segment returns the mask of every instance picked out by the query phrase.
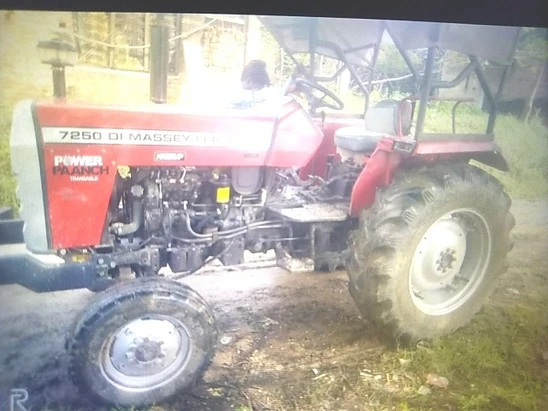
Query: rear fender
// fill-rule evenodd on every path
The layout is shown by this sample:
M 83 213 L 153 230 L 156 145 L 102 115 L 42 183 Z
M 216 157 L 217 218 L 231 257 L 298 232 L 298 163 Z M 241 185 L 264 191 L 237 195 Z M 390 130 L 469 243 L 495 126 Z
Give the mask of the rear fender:
M 499 170 L 504 171 L 509 171 L 508 163 L 497 146 L 492 142 L 472 142 L 468 143 L 456 142 L 443 142 L 421 143 L 417 144 L 412 155 L 398 151 L 394 151 L 393 139 L 385 138 L 380 141 L 377 147 L 357 179 L 353 188 L 350 203 L 350 215 L 357 218 L 361 211 L 374 203 L 377 188 L 388 186 L 391 182 L 393 174 L 398 168 L 402 160 L 402 155 L 406 157 L 406 164 L 429 164 L 441 161 L 453 160 L 466 161 L 472 159 Z
M 507 161 L 498 147 L 495 147 L 495 150 L 482 152 L 472 153 L 471 159 L 475 160 L 481 163 L 499 170 L 504 172 L 508 172 L 510 168 Z
M 381 186 L 388 186 L 392 179 L 393 174 L 400 164 L 401 156 L 400 152 L 392 151 L 393 141 L 390 139 L 382 139 L 379 143 L 362 171 L 358 177 L 353 188 L 350 201 L 350 210 L 349 212 L 352 217 L 358 217 L 361 211 L 374 203 L 377 188 Z
M 445 135 L 438 135 L 439 140 L 431 141 L 421 141 L 417 143 L 413 153 L 413 157 L 420 160 L 439 158 L 452 158 L 457 157 L 471 159 L 475 160 L 486 165 L 502 171 L 509 171 L 509 166 L 500 149 L 491 137 L 489 140 L 489 135 L 482 135 L 476 140 L 471 139 L 467 140 L 440 140 Z

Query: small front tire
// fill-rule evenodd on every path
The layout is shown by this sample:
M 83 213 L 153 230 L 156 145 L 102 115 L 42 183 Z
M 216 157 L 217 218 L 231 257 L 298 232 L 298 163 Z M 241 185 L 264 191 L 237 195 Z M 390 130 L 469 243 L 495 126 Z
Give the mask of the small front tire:
M 214 316 L 202 297 L 188 286 L 162 278 L 140 278 L 110 288 L 96 295 L 90 306 L 77 318 L 72 332 L 67 339 L 67 349 L 71 359 L 70 373 L 76 385 L 99 403 L 117 406 L 146 406 L 166 401 L 176 394 L 191 388 L 207 369 L 214 355 L 217 341 L 217 330 Z

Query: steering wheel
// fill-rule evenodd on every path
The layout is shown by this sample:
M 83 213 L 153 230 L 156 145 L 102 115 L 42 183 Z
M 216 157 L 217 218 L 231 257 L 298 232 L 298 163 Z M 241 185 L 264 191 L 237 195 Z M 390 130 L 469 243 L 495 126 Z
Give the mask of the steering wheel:
M 291 79 L 286 83 L 285 89 L 286 93 L 294 90 L 291 89 L 297 89 L 303 92 L 309 101 L 311 111 L 321 107 L 326 107 L 335 110 L 341 110 L 345 107 L 343 101 L 333 92 L 315 82 L 302 78 L 297 78 Z M 323 94 L 319 97 L 314 95 L 314 91 L 318 91 Z M 324 101 L 328 96 L 333 102 Z

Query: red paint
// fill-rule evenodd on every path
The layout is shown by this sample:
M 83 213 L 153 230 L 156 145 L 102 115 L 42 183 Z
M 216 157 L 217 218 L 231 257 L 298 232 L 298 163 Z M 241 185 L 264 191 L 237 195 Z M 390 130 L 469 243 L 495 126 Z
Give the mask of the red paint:
M 82 247 L 100 244 L 101 236 L 104 227 L 110 196 L 112 191 L 117 168 L 114 159 L 116 154 L 97 146 L 58 145 L 45 147 L 45 162 L 50 224 L 54 249 L 76 247 Z M 65 155 L 77 155 L 98 156 L 102 158 L 103 166 L 109 169 L 109 174 L 97 175 L 98 181 L 70 181 L 70 175 L 53 175 L 54 157 Z
M 418 142 L 413 155 L 417 156 L 433 154 L 443 154 L 475 152 L 493 151 L 495 147 L 494 141 L 455 141 L 436 141 Z
M 291 109 L 286 111 L 279 121 L 272 144 L 271 150 L 265 163 L 266 167 L 291 168 L 300 168 L 309 163 L 317 151 L 323 140 L 323 135 L 322 131 L 306 112 L 299 106 L 293 106 Z
M 326 176 L 328 155 L 336 155 L 334 132 L 341 127 L 363 125 L 363 118 L 350 118 L 312 119 L 294 100 L 287 100 L 275 110 L 263 111 L 225 110 L 207 113 L 186 111 L 178 107 L 169 105 L 136 107 L 95 106 L 42 103 L 36 107 L 40 127 L 61 127 L 151 130 L 190 132 L 215 132 L 262 139 L 269 143 L 269 148 L 258 152 L 242 147 L 236 148 L 156 145 L 50 144 L 44 146 L 45 170 L 53 245 L 53 249 L 99 245 L 104 227 L 109 202 L 118 166 L 215 166 L 220 167 L 243 166 L 263 166 L 281 168 L 299 168 L 301 178 L 306 179 L 310 175 Z M 353 188 L 350 204 L 350 215 L 355 216 L 375 201 L 376 188 L 390 184 L 394 172 L 404 155 L 392 150 L 393 138 L 384 138 L 379 143 L 375 151 L 367 161 Z M 104 167 L 110 168 L 108 173 L 97 175 L 97 181 L 71 181 L 68 175 L 53 175 L 54 156 L 100 156 Z M 472 142 L 444 141 L 440 142 L 418 142 L 411 157 L 426 161 L 468 152 L 490 151 L 494 149 L 493 142 Z M 185 158 L 180 161 L 155 161 L 154 156 L 157 152 L 184 152 Z
M 324 136 L 320 146 L 308 164 L 299 170 L 299 175 L 301 179 L 306 180 L 311 175 L 319 176 L 323 178 L 327 177 L 327 162 L 328 156 L 333 155 L 338 160 L 340 158 L 336 152 L 336 147 L 334 141 L 334 135 L 336 130 L 343 127 L 356 126 L 363 126 L 365 121 L 361 118 L 338 118 L 326 118 L 324 123 L 321 118 L 314 118 L 316 123 L 323 131 Z
M 37 105 L 38 122 L 41 127 L 66 127 L 149 130 L 226 133 L 233 135 L 244 135 L 249 138 L 264 138 L 270 147 L 259 152 L 243 148 L 149 145 L 68 144 L 58 143 L 44 145 L 45 170 L 53 245 L 53 249 L 98 245 L 101 239 L 110 198 L 118 166 L 211 166 L 224 167 L 237 166 L 302 167 L 308 164 L 322 142 L 322 131 L 310 118 L 300 105 L 290 99 L 273 113 L 227 110 L 205 113 L 186 111 L 174 106 L 118 107 L 56 104 L 50 102 Z M 97 181 L 71 181 L 69 175 L 53 175 L 54 156 L 99 156 L 110 173 L 97 176 Z M 155 161 L 154 156 L 157 152 L 184 152 L 185 158 L 181 161 Z
M 390 184 L 393 173 L 399 165 L 401 158 L 400 154 L 392 151 L 392 139 L 386 138 L 380 141 L 376 149 L 369 159 L 367 163 L 356 181 L 352 191 L 350 203 L 350 215 L 354 217 L 358 217 L 361 211 L 365 208 L 370 206 L 375 200 L 376 189 L 381 186 Z
M 403 155 L 397 152 L 393 151 L 393 140 L 399 138 L 391 138 L 387 137 L 380 141 L 375 151 L 367 161 L 353 188 L 350 205 L 350 215 L 356 217 L 365 208 L 373 204 L 375 197 L 377 188 L 383 186 L 388 186 L 391 182 L 393 174 L 400 164 Z M 442 159 L 450 159 L 460 154 L 487 151 L 492 151 L 494 148 L 494 142 L 432 141 L 434 142 L 418 142 L 411 157 L 425 162 L 436 162 Z

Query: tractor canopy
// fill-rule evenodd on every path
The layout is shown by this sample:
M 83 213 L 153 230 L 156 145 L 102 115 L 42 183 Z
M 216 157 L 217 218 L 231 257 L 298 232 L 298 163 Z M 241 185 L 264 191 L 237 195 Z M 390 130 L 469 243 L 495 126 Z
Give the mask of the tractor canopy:
M 436 47 L 440 49 L 455 51 L 464 54 L 471 55 L 499 64 L 506 65 L 512 62 L 515 45 L 519 36 L 520 29 L 516 27 L 490 26 L 448 23 L 408 22 L 387 22 L 389 32 L 394 41 L 398 41 L 405 50 Z
M 366 67 L 371 65 L 372 50 L 381 42 L 383 31 L 387 31 L 392 40 L 404 50 L 421 49 L 435 47 L 446 50 L 450 50 L 482 58 L 494 63 L 506 65 L 511 62 L 520 29 L 516 27 L 473 25 L 468 24 L 381 20 L 284 16 L 263 16 L 258 18 L 274 37 L 285 51 L 291 54 L 302 53 L 315 53 L 356 65 Z
M 346 69 L 350 72 L 350 76 L 365 96 L 365 111 L 368 107 L 369 95 L 374 84 L 373 76 L 369 76 L 369 81 L 363 81 L 357 71 L 356 66 L 374 72 L 380 45 L 384 42 L 393 42 L 406 64 L 414 80 L 416 95 L 410 97 L 419 102 L 419 106 L 415 130 L 417 141 L 422 132 L 427 103 L 436 89 L 453 88 L 462 83 L 471 74 L 475 72 L 488 103 L 489 117 L 486 134 L 493 134 L 496 112 L 496 100 L 502 89 L 508 69 L 513 59 L 515 49 L 520 33 L 520 28 L 516 27 L 473 25 L 468 24 L 336 18 L 281 16 L 260 16 L 260 21 L 272 35 L 296 65 L 299 74 L 317 82 L 334 80 Z M 442 81 L 433 77 L 435 63 L 439 50 L 453 51 L 467 56 L 470 62 L 452 81 Z M 316 75 L 315 55 L 321 55 L 340 61 L 339 67 L 332 76 L 320 77 Z M 507 67 L 496 90 L 491 90 L 484 73 L 484 66 L 486 62 Z M 420 68 L 414 65 L 407 52 L 411 50 L 426 50 L 424 67 Z M 307 66 L 294 56 L 300 53 L 310 54 L 310 61 Z

